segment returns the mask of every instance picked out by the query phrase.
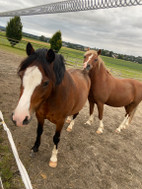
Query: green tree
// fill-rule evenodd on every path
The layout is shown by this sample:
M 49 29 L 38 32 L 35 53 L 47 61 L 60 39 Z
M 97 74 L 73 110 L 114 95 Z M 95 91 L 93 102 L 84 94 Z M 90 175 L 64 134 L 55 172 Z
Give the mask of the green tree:
M 47 41 L 45 36 L 43 35 L 40 36 L 40 41 L 42 41 L 46 42 Z
M 6 30 L 6 34 L 7 38 L 11 44 L 11 46 L 17 45 L 15 44 L 20 42 L 19 41 L 22 39 L 22 26 L 23 28 L 20 17 L 18 16 L 13 17 L 15 18 L 9 19 L 11 20 L 7 23 Z
M 59 31 L 57 31 L 52 37 L 49 41 L 49 42 L 51 46 L 51 48 L 57 52 L 59 52 L 59 51 L 62 46 L 61 32 Z

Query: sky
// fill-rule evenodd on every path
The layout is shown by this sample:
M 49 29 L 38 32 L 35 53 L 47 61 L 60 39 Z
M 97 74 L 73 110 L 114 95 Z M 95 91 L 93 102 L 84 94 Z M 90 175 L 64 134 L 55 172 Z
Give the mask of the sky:
M 112 51 L 116 53 L 138 56 L 142 56 L 142 4 L 140 6 L 117 8 L 94 10 L 81 12 L 77 12 L 52 14 L 47 14 L 35 16 L 21 16 L 21 20 L 23 25 L 23 31 L 40 36 L 43 35 L 47 37 L 51 37 L 56 31 L 60 30 L 62 34 L 62 41 L 70 42 L 83 45 L 91 48 L 96 47 L 94 48 L 104 49 Z M 12 0 L 0 0 L 0 12 L 15 10 L 26 8 L 54 2 L 58 2 L 62 0 L 58 0 Z M 0 17 L 0 26 L 6 26 L 8 21 L 10 20 L 10 17 Z

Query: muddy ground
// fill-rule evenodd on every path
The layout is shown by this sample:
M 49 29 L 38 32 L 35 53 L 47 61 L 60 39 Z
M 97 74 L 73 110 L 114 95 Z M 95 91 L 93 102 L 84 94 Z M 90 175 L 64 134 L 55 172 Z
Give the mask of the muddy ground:
M 30 149 L 34 144 L 36 133 L 36 122 L 35 116 L 27 127 L 21 128 L 14 126 L 10 119 L 11 113 L 16 106 L 19 94 L 19 88 L 20 80 L 16 74 L 18 66 L 23 58 L 19 56 L 0 50 L 0 108 L 4 115 L 5 120 L 13 135 L 20 157 L 28 172 L 34 189 L 142 189 L 142 104 L 140 104 L 135 116 L 130 126 L 127 130 L 123 130 L 120 134 L 115 133 L 115 129 L 119 126 L 124 117 L 124 108 L 114 108 L 106 106 L 105 105 L 104 118 L 105 129 L 102 135 L 95 134 L 99 123 L 97 117 L 97 111 L 95 108 L 95 123 L 91 126 L 83 124 L 87 121 L 88 115 L 88 105 L 87 103 L 76 120 L 76 122 L 72 132 L 68 133 L 66 130 L 67 124 L 64 125 L 59 146 L 58 165 L 56 169 L 50 168 L 48 164 L 53 146 L 52 138 L 55 131 L 55 126 L 48 121 L 45 122 L 44 131 L 42 138 L 42 143 L 39 151 L 34 158 L 29 157 Z M 18 170 L 15 163 L 15 172 Z M 24 189 L 24 185 L 18 188 Z M 4 140 L 7 140 L 6 135 Z

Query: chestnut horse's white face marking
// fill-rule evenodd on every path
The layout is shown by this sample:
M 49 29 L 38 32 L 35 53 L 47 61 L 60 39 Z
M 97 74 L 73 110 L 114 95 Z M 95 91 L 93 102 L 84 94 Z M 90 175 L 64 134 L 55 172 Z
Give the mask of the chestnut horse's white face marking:
M 87 58 L 89 59 L 85 62 L 84 63 L 83 68 L 86 68 L 87 66 L 87 65 L 92 58 L 93 56 L 93 54 L 92 54 Z
M 23 92 L 18 104 L 16 108 L 13 116 L 13 120 L 16 121 L 17 125 L 19 126 L 23 125 L 23 121 L 26 117 L 29 118 L 30 118 L 30 114 L 29 110 L 30 106 L 31 98 L 34 91 L 37 86 L 40 85 L 40 84 L 42 80 L 42 75 L 38 67 L 37 66 L 33 66 L 28 68 L 27 68 L 24 74 L 23 79 Z

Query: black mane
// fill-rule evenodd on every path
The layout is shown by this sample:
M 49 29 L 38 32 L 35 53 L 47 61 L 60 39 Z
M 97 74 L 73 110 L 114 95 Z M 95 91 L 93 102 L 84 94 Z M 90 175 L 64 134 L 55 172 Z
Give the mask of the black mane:
M 53 72 L 54 70 L 56 81 L 56 85 L 59 85 L 61 83 L 64 76 L 65 70 L 65 63 L 64 58 L 63 56 L 59 54 L 55 54 L 55 58 L 53 62 L 53 69 L 52 71 L 50 66 L 49 68 L 50 63 L 47 61 L 46 57 L 48 50 L 49 49 L 42 48 L 44 49 L 39 49 L 35 51 L 32 55 L 28 56 L 20 65 L 18 71 L 18 76 L 22 70 L 23 71 L 32 64 L 38 66 L 40 64 L 42 67 L 46 75 L 51 79 L 53 79 Z M 35 60 L 35 63 L 33 64 L 33 63 Z

